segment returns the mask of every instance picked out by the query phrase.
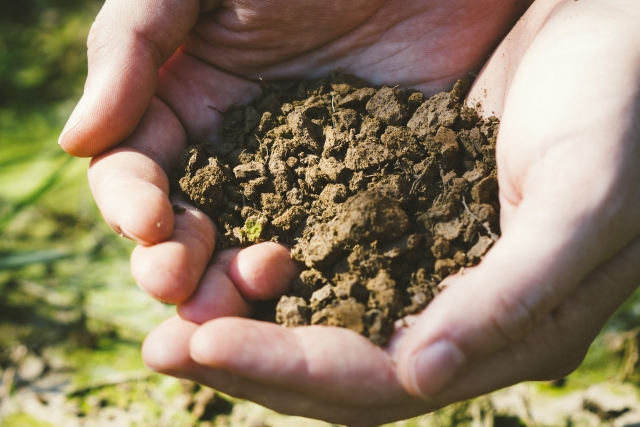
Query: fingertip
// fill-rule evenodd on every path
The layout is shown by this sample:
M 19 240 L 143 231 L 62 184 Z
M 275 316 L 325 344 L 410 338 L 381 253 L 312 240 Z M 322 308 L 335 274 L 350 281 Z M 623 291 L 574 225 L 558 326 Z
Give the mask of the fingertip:
M 454 342 L 447 340 L 440 340 L 424 347 L 414 353 L 404 368 L 399 370 L 399 377 L 406 391 L 410 394 L 424 400 L 428 400 L 447 387 L 464 367 L 466 363 L 466 357 Z
M 187 206 L 185 210 L 175 217 L 174 229 L 170 239 L 155 245 L 139 245 L 133 251 L 131 261 L 131 272 L 140 287 L 155 298 L 169 303 L 180 304 L 188 300 L 196 289 L 209 262 L 215 246 L 215 229 L 212 222 L 204 213 L 193 207 Z
M 226 319 L 218 319 L 208 322 L 202 325 L 191 335 L 189 343 L 189 353 L 191 358 L 197 363 L 204 366 L 217 367 L 218 362 L 222 355 L 217 353 L 218 349 L 223 352 L 229 348 L 234 347 L 235 336 L 232 334 L 228 338 L 227 335 L 228 328 L 224 328 L 225 323 L 228 323 Z M 230 339 L 224 346 L 220 345 L 226 338 Z
M 189 355 L 189 343 L 192 335 L 197 329 L 197 325 L 183 320 L 175 316 L 164 322 L 149 334 L 145 339 L 142 346 L 142 357 L 145 364 L 149 369 L 158 372 L 172 372 L 186 370 L 193 362 Z
M 285 293 L 294 279 L 300 272 L 301 268 L 291 257 L 289 248 L 283 245 L 272 242 L 267 242 L 248 247 L 239 252 L 237 256 L 233 259 L 229 267 L 229 276 L 237 286 L 244 297 L 251 300 L 265 300 L 275 298 Z
M 90 71 L 86 85 L 93 88 L 86 91 L 71 115 L 60 136 L 58 142 L 64 151 L 76 157 L 91 157 L 96 156 L 119 144 L 133 133 L 143 117 L 151 101 L 157 80 L 157 70 L 146 70 L 147 64 L 135 64 L 135 68 L 140 68 L 137 78 L 143 81 L 132 81 L 131 76 L 123 77 L 114 70 L 105 71 L 98 79 L 93 78 Z M 94 84 L 89 84 L 90 80 L 94 80 Z
M 116 214 L 115 227 L 126 237 L 146 246 L 149 246 L 167 241 L 172 235 L 174 227 L 174 215 L 171 202 L 165 193 L 154 185 L 144 183 L 140 185 L 134 183 L 126 189 L 127 195 L 123 197 L 123 202 Z
M 190 297 L 199 280 L 200 274 L 197 267 L 189 268 L 191 258 L 187 248 L 176 242 L 167 242 L 152 246 L 138 245 L 131 254 L 131 273 L 139 287 L 156 299 L 167 303 L 176 304 L 182 303 Z
M 63 136 L 60 136 L 58 143 L 64 152 L 72 156 L 80 158 L 86 158 L 93 157 L 99 153 L 94 150 L 86 148 L 88 147 L 79 146 L 68 141 L 63 139 Z
M 74 111 L 59 141 L 64 150 L 74 155 L 91 156 L 100 153 L 122 141 L 134 131 L 147 109 L 156 89 L 159 69 L 184 41 L 197 19 L 200 6 L 198 1 L 165 1 L 158 7 L 158 2 L 148 1 L 128 2 L 117 1 L 105 3 L 91 28 L 87 42 L 88 74 L 85 86 L 85 94 Z M 161 27 L 166 31 L 157 31 Z
M 83 123 L 77 123 L 73 125 L 67 130 L 72 119 L 71 117 L 67 125 L 59 137 L 58 142 L 59 146 L 67 153 L 75 157 L 84 158 L 92 158 L 100 155 L 116 145 L 127 137 L 133 130 L 133 129 L 125 133 L 120 133 L 111 136 L 108 140 L 104 140 L 104 137 L 96 138 L 90 134 L 90 130 L 84 128 L 90 126 Z
M 250 314 L 251 306 L 242 296 L 228 275 L 228 269 L 231 261 L 240 250 L 234 249 L 219 252 L 208 267 L 194 293 L 186 302 L 178 305 L 177 312 L 181 318 L 198 324 L 202 324 L 210 320 L 222 317 L 233 316 L 245 317 Z
M 172 234 L 174 226 L 174 213 L 168 195 L 170 186 L 167 176 L 160 166 L 146 155 L 131 149 L 115 149 L 96 157 L 91 161 L 88 174 L 90 187 L 100 210 L 106 222 L 118 233 L 143 245 L 153 245 L 167 240 Z
M 73 139 L 71 135 L 69 135 L 69 131 L 63 131 L 58 140 L 59 145 L 63 151 L 72 156 L 82 158 L 86 158 L 93 157 L 101 153 L 98 148 L 79 143 Z
M 82 122 L 85 112 L 88 96 L 87 94 L 84 94 L 79 101 L 64 127 L 58 140 L 58 143 L 63 150 L 69 154 L 76 157 L 92 157 L 99 154 L 101 152 L 98 147 L 94 147 L 93 144 L 87 144 L 78 140 L 73 137 L 77 134 L 76 128 L 81 127 Z

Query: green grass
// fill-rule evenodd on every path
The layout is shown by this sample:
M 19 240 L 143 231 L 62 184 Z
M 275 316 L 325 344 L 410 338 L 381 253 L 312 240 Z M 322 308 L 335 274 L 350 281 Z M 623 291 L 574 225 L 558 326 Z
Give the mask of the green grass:
M 18 414 L 13 414 L 1 420 L 0 421 L 0 427 L 53 427 L 53 425 L 45 421 L 39 420 L 25 413 L 16 413 Z
M 35 189 L 28 193 L 20 200 L 11 204 L 6 213 L 0 217 L 0 233 L 2 233 L 8 224 L 23 210 L 38 203 L 40 199 L 50 191 L 54 187 L 55 187 L 67 171 L 71 163 L 74 159 L 72 157 L 68 157 L 59 165 L 55 166 L 48 176 L 43 179 Z

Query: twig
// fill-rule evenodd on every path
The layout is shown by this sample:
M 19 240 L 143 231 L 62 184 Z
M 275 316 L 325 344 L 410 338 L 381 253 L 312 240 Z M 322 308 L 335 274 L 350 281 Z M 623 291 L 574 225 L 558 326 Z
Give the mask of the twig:
M 635 367 L 640 357 L 638 346 L 638 330 L 633 330 L 624 335 L 624 353 L 622 365 L 618 373 L 617 377 L 621 382 L 628 380 L 632 375 L 635 369 Z
M 13 367 L 8 367 L 5 371 L 2 378 L 2 386 L 0 389 L 0 401 L 4 399 L 9 397 L 13 384 L 16 372 L 16 369 Z
M 526 420 L 524 420 L 527 427 L 536 427 L 537 425 L 534 419 L 531 407 L 529 392 L 529 387 L 523 392 L 521 396 L 523 405 L 525 409 Z
M 417 190 L 417 188 L 421 185 L 423 181 L 426 177 L 431 166 L 433 162 L 433 159 L 430 159 L 423 170 L 417 178 L 412 185 L 410 190 L 410 194 L 414 194 Z
M 98 381 L 84 385 L 70 388 L 66 393 L 70 397 L 81 395 L 93 390 L 124 383 L 145 380 L 149 378 L 152 374 L 150 371 L 135 371 L 131 372 L 118 373 L 108 376 L 101 381 Z
M 464 195 L 462 197 L 462 201 L 466 211 L 470 214 L 469 215 L 484 227 L 488 233 L 491 239 L 495 242 L 497 242 L 499 238 L 497 234 L 493 233 L 489 226 L 487 222 L 483 223 L 469 208 L 466 202 Z
M 440 163 L 438 163 L 438 167 L 441 179 L 443 186 L 443 193 L 446 193 L 448 188 L 444 178 L 445 178 L 444 170 L 443 169 Z
M 215 390 L 205 387 L 193 396 L 193 409 L 191 410 L 192 414 L 195 419 L 200 419 L 204 415 L 207 405 L 215 401 L 216 397 Z
M 206 106 L 214 110 L 220 114 L 223 115 L 225 114 L 220 110 L 215 107 L 211 106 L 212 105 L 208 105 Z
M 262 77 L 259 77 L 260 83 L 261 81 L 261 86 L 263 86 L 263 90 L 265 90 L 270 87 L 263 79 Z

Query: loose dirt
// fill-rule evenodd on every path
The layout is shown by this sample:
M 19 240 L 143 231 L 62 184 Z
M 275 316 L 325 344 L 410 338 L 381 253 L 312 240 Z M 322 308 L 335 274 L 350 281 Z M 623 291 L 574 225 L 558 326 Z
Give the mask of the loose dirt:
M 190 146 L 182 154 L 174 186 L 211 217 L 219 228 L 217 249 L 271 241 L 292 245 L 292 258 L 306 267 L 284 297 L 259 309 L 259 318 L 274 319 L 285 326 L 324 325 L 346 327 L 366 336 L 377 345 L 385 345 L 393 331 L 395 320 L 422 311 L 438 292 L 438 284 L 446 277 L 478 263 L 500 234 L 495 152 L 498 120 L 494 117 L 482 121 L 474 110 L 461 105 L 471 80 L 459 80 L 450 93 L 440 93 L 427 100 L 420 91 L 388 87 L 374 88 L 352 75 L 334 72 L 318 80 L 276 85 L 263 84 L 263 94 L 246 106 L 232 106 L 225 114 L 222 143 Z

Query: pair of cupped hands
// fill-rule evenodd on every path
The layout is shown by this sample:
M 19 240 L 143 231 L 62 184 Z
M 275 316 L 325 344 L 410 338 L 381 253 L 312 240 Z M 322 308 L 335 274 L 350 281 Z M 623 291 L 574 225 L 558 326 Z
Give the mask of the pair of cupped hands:
M 566 375 L 578 366 L 601 327 L 640 283 L 640 6 L 636 0 L 307 0 L 107 0 L 88 36 L 89 73 L 84 94 L 60 138 L 61 147 L 75 156 L 93 156 L 89 172 L 90 186 L 104 218 L 115 231 L 137 242 L 130 265 L 137 283 L 158 300 L 176 304 L 179 315 L 165 322 L 149 335 L 143 346 L 144 361 L 153 370 L 195 381 L 283 412 L 354 426 L 372 426 L 429 412 L 445 405 L 526 380 L 546 380 Z M 187 142 L 216 141 L 227 106 L 248 102 L 259 93 L 258 78 L 270 81 L 316 77 L 336 68 L 358 75 L 373 84 L 417 88 L 429 95 L 450 88 L 456 79 L 482 67 L 467 103 L 501 119 L 497 150 L 502 236 L 479 266 L 446 279 L 447 288 L 419 315 L 407 319 L 386 348 L 375 347 L 367 339 L 348 330 L 315 326 L 290 329 L 249 319 L 254 301 L 281 296 L 299 272 L 285 247 L 272 243 L 222 251 L 213 256 L 216 230 L 210 219 L 183 200 L 170 198 L 168 178 Z M 174 216 L 172 204 L 187 206 L 187 211 Z

